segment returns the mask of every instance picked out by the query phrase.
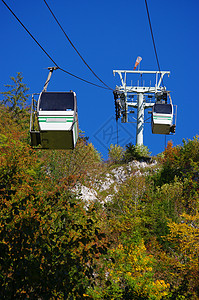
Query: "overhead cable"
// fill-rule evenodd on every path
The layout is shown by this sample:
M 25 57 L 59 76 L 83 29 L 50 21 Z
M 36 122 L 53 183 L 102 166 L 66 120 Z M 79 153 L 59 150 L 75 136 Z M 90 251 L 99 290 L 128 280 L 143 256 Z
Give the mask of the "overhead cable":
M 69 37 L 66 33 L 64 29 L 63 28 L 55 15 L 52 10 L 49 6 L 46 0 L 44 0 L 44 2 L 52 15 L 55 20 L 60 28 L 71 45 L 76 52 L 84 63 L 97 79 L 109 89 L 112 90 L 114 89 L 111 88 L 101 79 L 99 77 L 92 69 L 87 63 L 84 59 L 80 53 L 74 45 Z
M 148 7 L 147 0 L 145 0 L 145 2 L 147 13 L 149 23 L 151 34 L 152 39 L 155 53 L 157 63 L 159 71 L 160 73 L 161 71 L 159 62 L 156 46 L 153 32 L 152 27 L 150 16 Z
M 78 79 L 82 81 L 97 87 L 105 89 L 109 89 L 109 88 L 98 85 L 80 77 L 76 75 L 75 75 L 68 71 L 60 67 L 59 66 L 55 61 L 41 45 L 36 39 L 30 32 L 26 27 L 20 20 L 12 10 L 7 4 L 4 0 L 1 1 L 4 3 L 4 4 L 16 19 L 25 30 L 35 42 L 48 57 L 54 64 L 56 67 L 65 73 Z

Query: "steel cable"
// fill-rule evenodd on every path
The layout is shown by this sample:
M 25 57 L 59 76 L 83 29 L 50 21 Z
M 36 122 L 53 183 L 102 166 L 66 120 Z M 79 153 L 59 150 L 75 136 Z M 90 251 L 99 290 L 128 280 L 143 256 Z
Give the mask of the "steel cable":
M 12 10 L 7 4 L 4 0 L 1 1 L 4 3 L 4 4 L 16 19 L 25 30 L 35 42 L 40 48 L 48 57 L 54 64 L 56 67 L 65 73 L 78 79 L 82 81 L 97 87 L 105 89 L 109 89 L 111 88 L 101 86 L 92 82 L 89 81 L 74 74 L 60 67 L 59 66 L 55 61 L 49 54 L 41 45 L 36 39 L 30 32 L 26 27 L 20 20 Z
M 61 25 L 57 18 L 48 4 L 46 0 L 44 0 L 44 2 L 52 15 L 55 20 L 60 28 L 71 45 L 76 52 L 79 56 L 83 62 L 93 74 L 101 83 L 105 85 L 108 89 L 113 90 L 113 89 L 108 86 L 104 81 L 99 78 L 99 77 L 92 69 L 87 63 L 84 59 L 80 53 L 74 45 L 69 37 L 66 33 L 65 31 Z

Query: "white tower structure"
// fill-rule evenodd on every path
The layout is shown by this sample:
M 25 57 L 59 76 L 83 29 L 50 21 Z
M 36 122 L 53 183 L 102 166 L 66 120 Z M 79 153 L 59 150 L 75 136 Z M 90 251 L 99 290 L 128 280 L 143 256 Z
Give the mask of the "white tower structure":
M 116 73 L 119 75 L 121 81 L 121 85 L 116 87 L 114 94 L 116 109 L 116 120 L 121 117 L 122 118 L 122 122 L 126 123 L 130 122 L 129 119 L 129 113 L 132 113 L 132 108 L 137 109 L 137 116 L 136 139 L 136 145 L 143 145 L 144 116 L 145 109 L 153 107 L 158 98 L 158 95 L 163 95 L 167 88 L 161 86 L 161 83 L 165 74 L 170 75 L 170 71 L 146 71 L 140 70 L 136 71 L 130 70 L 113 70 L 114 77 Z M 144 86 L 144 82 L 143 77 L 144 74 L 155 75 L 155 82 L 154 86 Z M 127 85 L 127 75 L 131 75 L 129 74 L 139 76 L 139 80 L 137 81 L 137 85 L 133 86 L 131 80 L 131 85 Z

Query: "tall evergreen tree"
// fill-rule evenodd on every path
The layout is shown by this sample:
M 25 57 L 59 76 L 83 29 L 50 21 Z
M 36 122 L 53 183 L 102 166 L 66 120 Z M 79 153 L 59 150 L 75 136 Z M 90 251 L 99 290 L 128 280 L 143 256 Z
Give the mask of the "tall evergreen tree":
M 3 95 L 3 99 L 1 101 L 0 99 L 0 103 L 8 106 L 10 111 L 14 114 L 15 117 L 17 117 L 20 112 L 25 109 L 26 104 L 29 96 L 26 92 L 30 89 L 22 82 L 23 79 L 22 74 L 19 72 L 18 71 L 16 79 L 15 77 L 10 77 L 11 81 L 12 79 L 12 84 L 8 84 L 4 85 L 6 87 L 7 91 L 0 93 Z

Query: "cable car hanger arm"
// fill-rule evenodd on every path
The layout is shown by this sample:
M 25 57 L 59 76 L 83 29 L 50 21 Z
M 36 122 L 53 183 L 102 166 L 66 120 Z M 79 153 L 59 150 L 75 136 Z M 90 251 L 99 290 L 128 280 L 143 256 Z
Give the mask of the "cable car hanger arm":
M 51 78 L 53 71 L 58 69 L 58 67 L 56 66 L 52 67 L 50 67 L 48 68 L 49 72 L 48 76 L 43 88 L 42 92 L 46 92 L 47 91 L 47 87 Z

